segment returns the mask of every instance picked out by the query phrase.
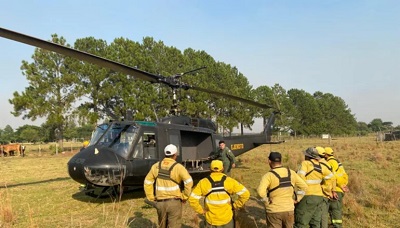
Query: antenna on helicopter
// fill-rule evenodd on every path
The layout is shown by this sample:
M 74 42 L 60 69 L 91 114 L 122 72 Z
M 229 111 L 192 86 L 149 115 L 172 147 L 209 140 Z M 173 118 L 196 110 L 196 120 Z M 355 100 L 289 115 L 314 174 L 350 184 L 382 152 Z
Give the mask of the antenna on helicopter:
M 132 121 L 133 119 L 133 113 L 132 109 L 127 109 L 126 112 L 125 119 L 129 121 Z
M 205 66 L 185 72 L 174 75 L 175 76 L 167 77 L 166 79 L 168 83 L 172 90 L 172 102 L 170 110 L 170 114 L 175 116 L 179 116 L 180 114 L 180 109 L 178 108 L 179 104 L 179 100 L 177 94 L 177 90 L 181 88 L 182 88 L 186 90 L 190 87 L 188 85 L 181 82 L 181 78 L 183 75 L 190 74 L 195 72 L 207 68 Z

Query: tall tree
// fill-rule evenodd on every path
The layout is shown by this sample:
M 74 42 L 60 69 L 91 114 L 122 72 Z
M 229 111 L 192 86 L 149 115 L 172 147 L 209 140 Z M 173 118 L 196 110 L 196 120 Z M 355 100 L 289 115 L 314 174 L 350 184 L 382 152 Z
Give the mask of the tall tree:
M 359 135 L 364 136 L 368 134 L 370 130 L 369 131 L 368 124 L 364 122 L 358 122 L 357 125 L 358 125 L 357 130 Z
M 108 92 L 114 88 L 107 83 L 106 84 L 107 79 L 113 74 L 109 69 L 103 68 L 96 65 L 73 59 L 71 65 L 75 74 L 76 74 L 79 79 L 77 85 L 80 105 L 76 110 L 79 115 L 79 121 L 81 125 L 87 124 L 91 124 L 95 125 L 100 120 L 108 116 L 107 113 L 112 113 L 112 109 L 107 105 L 110 99 Z M 106 58 L 108 50 L 108 46 L 106 41 L 92 37 L 77 39 L 74 44 L 74 48 L 76 49 Z
M 256 101 L 262 103 L 270 105 L 275 105 L 276 103 L 275 101 L 273 92 L 271 88 L 267 86 L 263 85 L 258 87 L 254 90 L 255 94 L 255 97 Z M 270 115 L 272 110 L 268 109 L 259 109 L 257 116 L 262 118 L 263 120 L 263 126 L 265 126 L 267 121 L 268 116 Z
M 344 100 L 339 97 L 333 95 L 329 93 L 323 93 L 318 91 L 314 93 L 314 97 L 319 106 L 323 116 L 320 122 L 321 130 L 326 133 L 335 134 L 350 134 L 355 132 L 357 128 L 357 123 L 355 118 L 351 111 L 348 107 Z
M 13 129 L 10 125 L 6 125 L 6 126 L 2 132 L 1 139 L 2 142 L 5 143 L 15 142 L 16 141 L 16 137 L 15 133 Z
M 15 134 L 16 132 L 17 140 L 20 142 L 35 142 L 42 141 L 43 133 L 42 129 L 38 126 L 30 125 L 24 125 L 22 126 L 17 128 Z
M 307 92 L 303 90 L 296 89 L 292 89 L 287 92 L 293 104 L 294 108 L 293 117 L 293 121 L 291 127 L 293 131 L 297 134 L 303 134 L 307 135 L 318 134 L 324 133 L 320 126 L 320 122 L 323 116 L 319 107 L 312 95 Z
M 70 73 L 69 67 L 66 63 L 66 57 L 56 53 L 37 48 L 32 56 L 33 62 L 23 61 L 21 68 L 30 85 L 22 93 L 14 92 L 13 98 L 8 101 L 14 106 L 13 116 L 18 116 L 22 115 L 24 119 L 29 119 L 34 120 L 38 117 L 46 117 L 48 122 L 56 127 L 59 132 L 59 139 L 62 139 L 65 117 L 71 113 L 71 108 L 76 99 L 76 86 L 78 79 L 75 75 Z M 69 47 L 64 38 L 53 33 L 51 41 L 55 43 Z M 62 148 L 62 140 L 60 140 L 60 145 Z
M 374 132 L 376 132 L 384 130 L 383 127 L 383 123 L 382 119 L 378 118 L 376 118 L 372 120 L 368 125 L 369 128 Z

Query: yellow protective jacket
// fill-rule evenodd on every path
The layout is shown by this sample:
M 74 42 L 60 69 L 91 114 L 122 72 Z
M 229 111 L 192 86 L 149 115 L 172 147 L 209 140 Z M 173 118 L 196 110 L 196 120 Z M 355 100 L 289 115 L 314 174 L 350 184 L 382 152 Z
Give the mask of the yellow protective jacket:
M 216 182 L 220 181 L 225 176 L 226 178 L 224 182 L 223 187 L 216 187 L 212 190 L 212 183 L 206 178 L 202 178 L 193 190 L 189 198 L 190 205 L 197 213 L 201 214 L 205 214 L 206 221 L 210 224 L 218 226 L 227 224 L 231 221 L 233 217 L 231 197 L 229 196 L 234 194 L 238 195 L 238 199 L 233 203 L 233 207 L 236 209 L 243 207 L 245 203 L 250 198 L 250 193 L 242 184 L 220 172 L 212 172 L 210 175 L 211 179 Z M 199 201 L 203 197 L 205 197 L 204 202 L 204 209 L 201 205 Z M 206 196 L 209 192 L 210 194 Z M 219 190 L 221 191 L 214 191 Z
M 333 175 L 331 183 L 331 185 L 327 185 L 326 182 L 327 181 L 323 181 L 321 185 L 324 196 L 324 197 L 329 198 L 333 198 L 332 191 L 334 191 L 336 187 L 336 177 L 337 176 Z M 319 160 L 320 164 L 327 167 L 333 174 L 331 165 L 323 158 L 322 158 L 320 159 Z
M 294 210 L 294 201 L 295 197 L 294 192 L 296 187 L 297 200 L 299 201 L 304 195 L 308 187 L 306 183 L 295 171 L 285 168 L 281 166 L 272 169 L 272 173 L 271 171 L 265 174 L 262 178 L 257 190 L 258 195 L 263 199 L 267 213 L 286 212 Z M 289 178 L 288 171 L 290 171 L 290 183 L 286 182 Z M 279 175 L 280 179 L 276 176 L 273 172 Z
M 309 159 L 311 160 L 306 160 L 302 162 L 300 168 L 297 173 L 303 180 L 307 183 L 308 187 L 306 192 L 305 195 L 324 196 L 323 191 L 322 193 L 321 183 L 324 181 L 327 186 L 332 186 L 333 174 L 328 168 L 324 166 L 319 164 L 319 162 L 315 159 Z
M 339 192 L 343 192 L 343 187 L 348 185 L 348 174 L 346 173 L 344 168 L 340 161 L 335 158 L 333 157 L 335 156 L 329 156 L 327 160 L 327 161 L 331 166 L 336 179 L 336 186 L 335 191 Z
M 174 166 L 170 173 L 171 180 L 159 178 L 159 162 L 156 162 L 151 168 L 144 181 L 144 189 L 147 199 L 152 201 L 173 198 L 179 198 L 185 200 L 187 200 L 190 194 L 193 184 L 192 178 L 184 166 L 178 163 Z M 169 158 L 165 158 L 161 161 L 161 168 L 166 171 L 170 169 L 170 167 L 177 162 L 173 159 Z M 183 195 L 180 189 L 179 183 L 184 182 L 184 190 Z M 155 195 L 154 192 L 154 182 L 155 184 Z

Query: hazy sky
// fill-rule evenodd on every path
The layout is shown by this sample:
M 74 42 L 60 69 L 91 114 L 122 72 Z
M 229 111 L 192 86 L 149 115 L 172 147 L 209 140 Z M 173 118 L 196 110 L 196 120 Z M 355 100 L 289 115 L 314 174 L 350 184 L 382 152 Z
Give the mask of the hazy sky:
M 143 37 L 149 36 L 162 41 L 168 46 L 174 46 L 181 50 L 188 48 L 205 51 L 219 61 L 236 66 L 248 79 L 253 88 L 263 85 L 272 86 L 277 83 L 287 90 L 293 88 L 302 89 L 312 94 L 316 91 L 331 93 L 344 99 L 358 121 L 370 122 L 373 118 L 380 118 L 384 121 L 392 121 L 396 125 L 400 125 L 400 95 L 396 92 L 400 84 L 400 1 L 396 0 L 322 0 L 286 0 L 279 1 L 273 0 L 248 1 L 206 0 L 192 1 L 188 0 L 104 1 L 73 0 L 63 1 L 40 0 L 32 1 L 18 1 L 0 0 L 0 27 L 48 40 L 55 33 L 65 37 L 68 43 L 73 44 L 76 39 L 91 36 L 112 42 L 114 38 L 122 37 L 141 42 Z M 20 69 L 22 59 L 30 61 L 34 50 L 31 46 L 0 38 L 0 108 L 0 129 L 8 124 L 15 128 L 27 124 L 40 125 L 43 121 L 34 122 L 10 115 L 12 108 L 8 101 L 13 97 L 14 91 L 22 92 L 28 84 Z

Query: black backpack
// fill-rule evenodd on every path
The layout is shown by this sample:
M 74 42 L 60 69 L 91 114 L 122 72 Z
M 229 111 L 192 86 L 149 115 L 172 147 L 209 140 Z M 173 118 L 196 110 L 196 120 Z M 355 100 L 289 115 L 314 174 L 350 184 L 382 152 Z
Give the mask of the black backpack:
M 159 163 L 159 172 L 157 178 L 159 178 L 165 180 L 170 180 L 179 185 L 179 183 L 175 180 L 170 177 L 171 172 L 172 170 L 178 163 L 176 162 L 167 170 L 161 168 L 161 160 Z
M 211 183 L 212 187 L 211 191 L 209 192 L 205 195 L 205 198 L 209 195 L 214 192 L 224 192 L 228 194 L 230 197 L 230 195 L 226 190 L 224 187 L 224 183 L 227 177 L 225 174 L 221 179 L 220 181 L 215 181 L 209 176 L 206 177 L 209 181 Z
M 269 171 L 274 174 L 279 180 L 279 185 L 269 190 L 267 188 L 268 192 L 267 196 L 269 197 L 269 194 L 279 188 L 286 187 L 290 187 L 290 186 L 294 188 L 294 187 L 291 182 L 291 173 L 289 168 L 287 168 L 288 174 L 288 176 L 286 177 L 280 177 L 278 173 L 276 171 L 272 170 Z

